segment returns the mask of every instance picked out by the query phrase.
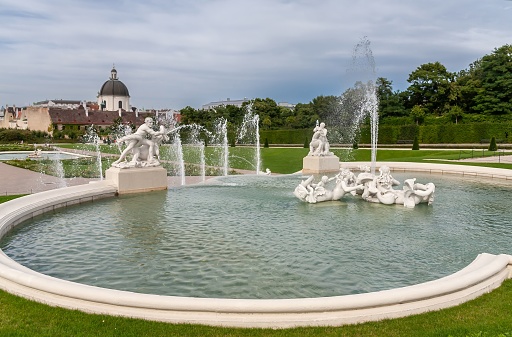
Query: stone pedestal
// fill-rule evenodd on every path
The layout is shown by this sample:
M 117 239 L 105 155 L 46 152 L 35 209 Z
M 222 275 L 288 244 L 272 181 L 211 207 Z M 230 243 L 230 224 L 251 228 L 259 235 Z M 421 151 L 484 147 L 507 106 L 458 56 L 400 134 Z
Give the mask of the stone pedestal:
M 160 166 L 156 167 L 134 168 L 124 169 L 113 167 L 106 170 L 106 180 L 116 185 L 119 194 L 137 193 L 167 189 L 168 184 L 167 179 L 167 170 Z
M 340 167 L 339 158 L 334 155 L 329 156 L 307 156 L 303 158 L 303 165 L 302 174 L 318 174 L 339 172 Z

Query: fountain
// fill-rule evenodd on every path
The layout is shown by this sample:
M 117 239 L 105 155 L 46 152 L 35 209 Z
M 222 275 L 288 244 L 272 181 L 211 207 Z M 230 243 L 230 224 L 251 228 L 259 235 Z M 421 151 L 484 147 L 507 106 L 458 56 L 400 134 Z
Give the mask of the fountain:
M 333 168 L 339 171 L 335 176 L 330 178 L 326 175 L 322 176 L 319 182 L 315 183 L 313 174 L 298 184 L 293 193 L 299 199 L 305 202 L 312 203 L 327 201 L 339 200 L 346 195 L 360 195 L 362 199 L 373 203 L 392 204 L 401 204 L 408 208 L 413 208 L 420 203 L 427 203 L 431 205 L 434 199 L 435 185 L 431 183 L 424 184 L 416 183 L 416 178 L 405 180 L 402 191 L 393 188 L 401 183 L 392 177 L 389 167 L 382 165 L 379 170 L 380 174 L 376 175 L 369 171 L 375 171 L 375 158 L 372 152 L 372 164 L 373 170 L 366 166 L 360 166 L 361 173 L 356 176 L 349 168 L 340 168 L 337 161 Z M 303 173 L 311 173 L 310 158 L 337 158 L 329 151 L 330 147 L 327 137 L 327 129 L 324 123 L 316 124 L 308 155 L 303 161 L 304 165 Z M 336 181 L 334 188 L 328 188 L 328 183 L 334 180 Z M 325 169 L 313 173 L 325 173 L 330 171 Z M 325 163 L 318 162 L 325 167 Z
M 94 127 L 94 125 L 90 125 L 90 126 L 86 128 L 86 134 L 84 135 L 84 139 L 86 143 L 93 144 L 95 148 L 96 159 L 96 163 L 100 180 L 103 180 L 102 158 L 100 147 L 100 138 Z
M 215 152 L 219 153 L 219 161 L 218 166 L 222 168 L 223 176 L 227 176 L 229 168 L 229 153 L 227 131 L 227 120 L 224 118 L 219 118 L 214 124 L 214 131 L 211 137 L 211 143 L 215 148 Z
M 254 146 L 254 152 L 255 168 L 256 174 L 260 174 L 261 170 L 261 150 L 260 146 L 259 125 L 259 115 L 253 113 L 252 109 L 252 105 L 248 105 L 246 114 L 244 116 L 238 135 L 237 140 L 242 144 L 249 144 Z
M 294 193 L 308 202 L 298 202 L 289 193 L 296 184 L 297 176 L 222 176 L 207 185 L 112 198 L 118 194 L 167 189 L 166 170 L 160 166 L 159 139 L 178 130 L 152 129 L 152 122 L 148 120 L 135 133 L 119 140 L 128 144 L 103 181 L 31 195 L 0 205 L 0 237 L 6 237 L 2 247 L 17 259 L 30 258 L 26 263 L 43 261 L 43 267 L 23 266 L 4 254 L 0 254 L 0 288 L 44 303 L 91 312 L 174 322 L 225 326 L 282 328 L 301 326 L 330 326 L 393 318 L 449 307 L 472 299 L 495 288 L 512 275 L 512 256 L 498 253 L 508 251 L 511 238 L 506 202 L 499 204 L 512 179 L 512 171 L 490 168 L 436 164 L 435 170 L 430 164 L 404 163 L 380 163 L 379 176 L 366 165 L 357 176 L 337 160 L 335 170 L 337 175 L 314 184 L 312 177 L 307 177 Z M 390 174 L 390 168 L 444 174 L 435 177 L 445 188 L 436 207 L 418 207 L 411 213 L 408 207 L 431 202 L 435 188 L 432 184 L 417 184 L 414 179 L 405 179 L 406 190 L 396 191 L 392 188 L 399 181 Z M 326 124 L 322 122 L 315 127 L 308 157 L 323 161 L 331 156 Z M 241 138 L 245 138 L 249 124 L 257 131 L 258 117 L 248 115 Z M 248 144 L 256 144 L 256 171 L 260 173 L 259 140 L 258 136 Z M 12 228 L 28 219 L 35 221 L 20 228 L 19 234 L 8 235 Z M 31 231 L 40 221 L 42 226 L 53 226 L 49 231 Z M 348 195 L 363 197 L 368 203 L 354 202 Z M 402 203 L 405 207 L 383 207 L 376 202 L 387 204 Z M 461 179 L 446 178 L 445 174 L 463 174 Z M 39 242 L 41 250 L 25 243 L 30 242 Z M 72 245 L 61 248 L 65 237 Z M 335 179 L 336 187 L 331 190 L 327 185 Z M 48 255 L 55 256 L 57 260 L 52 266 Z M 339 199 L 335 202 L 313 205 L 318 202 Z M 375 106 L 376 102 L 369 98 L 367 106 Z M 156 284 L 164 290 L 148 290 Z M 77 248 L 76 241 L 90 246 Z M 53 211 L 70 205 L 74 206 L 65 210 Z M 469 258 L 478 257 L 466 267 Z M 50 243 L 59 245 L 59 253 Z M 78 231 L 69 233 L 70 225 Z M 69 259 L 72 267 L 64 265 Z
M 336 130 L 340 132 L 343 122 L 347 115 L 351 116 L 348 131 L 349 139 L 353 141 L 359 125 L 365 117 L 369 117 L 371 132 L 371 163 L 369 168 L 364 167 L 357 177 L 347 168 L 340 168 L 338 157 L 333 156 L 327 137 L 327 129 L 324 122 L 316 124 L 308 155 L 303 160 L 303 174 L 325 174 L 335 171 L 339 171 L 335 176 L 330 178 L 325 175 L 315 184 L 313 175 L 301 182 L 294 190 L 294 195 L 300 200 L 310 203 L 338 200 L 347 195 L 360 195 L 362 199 L 370 202 L 386 204 L 401 204 L 408 208 L 413 208 L 420 203 L 432 204 L 434 197 L 435 185 L 431 183 L 424 184 L 416 183 L 416 179 L 406 179 L 402 190 L 397 190 L 392 187 L 401 184 L 391 176 L 389 167 L 384 165 L 379 168 L 380 175 L 375 175 L 378 134 L 378 102 L 375 85 L 375 63 L 368 39 L 364 38 L 354 49 L 352 72 L 362 74 L 366 76 L 370 75 L 370 80 L 356 82 L 355 89 L 348 91 L 340 97 L 340 103 L 334 110 L 330 120 L 338 123 Z M 327 188 L 327 184 L 336 179 L 336 185 L 331 189 Z

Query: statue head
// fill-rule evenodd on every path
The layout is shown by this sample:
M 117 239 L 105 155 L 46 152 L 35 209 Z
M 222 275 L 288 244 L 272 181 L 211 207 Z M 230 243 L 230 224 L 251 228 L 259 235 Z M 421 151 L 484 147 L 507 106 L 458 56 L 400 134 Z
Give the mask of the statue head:
M 153 123 L 153 119 L 150 117 L 146 117 L 145 120 L 145 124 L 150 127 L 152 127 L 154 122 Z

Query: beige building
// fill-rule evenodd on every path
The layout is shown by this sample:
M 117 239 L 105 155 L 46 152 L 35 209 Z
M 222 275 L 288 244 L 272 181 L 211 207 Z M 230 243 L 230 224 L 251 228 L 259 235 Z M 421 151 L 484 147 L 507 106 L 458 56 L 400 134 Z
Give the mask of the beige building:
M 9 108 L 4 111 L 3 118 L 0 114 L 0 128 L 20 129 L 47 132 L 51 134 L 56 130 L 60 131 L 73 130 L 83 130 L 91 124 L 101 128 L 106 128 L 113 124 L 116 119 L 121 118 L 123 123 L 131 123 L 135 125 L 142 125 L 145 117 L 155 115 L 156 111 L 147 111 L 141 112 L 131 108 L 128 88 L 117 78 L 117 71 L 113 67 L 110 79 L 103 84 L 98 94 L 98 103 L 81 101 L 65 100 L 48 100 L 35 103 L 31 106 L 22 108 Z

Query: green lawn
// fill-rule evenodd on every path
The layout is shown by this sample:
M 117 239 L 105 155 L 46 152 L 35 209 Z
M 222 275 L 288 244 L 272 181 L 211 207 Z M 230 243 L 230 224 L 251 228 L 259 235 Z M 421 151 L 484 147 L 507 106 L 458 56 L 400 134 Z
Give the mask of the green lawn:
M 338 327 L 298 328 L 280 330 L 266 329 L 257 329 L 223 328 L 184 324 L 173 324 L 91 314 L 47 306 L 43 304 L 37 303 L 0 291 L 0 336 L 138 336 L 374 336 L 378 337 L 389 336 L 470 336 L 475 337 L 512 336 L 512 280 L 507 280 L 497 290 L 456 307 L 434 312 L 397 319 Z

